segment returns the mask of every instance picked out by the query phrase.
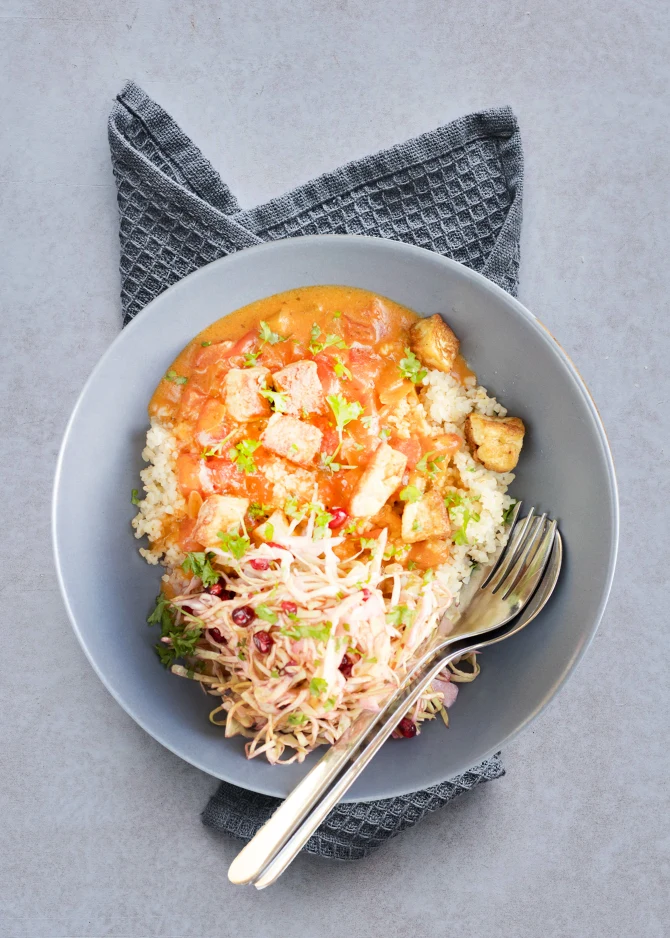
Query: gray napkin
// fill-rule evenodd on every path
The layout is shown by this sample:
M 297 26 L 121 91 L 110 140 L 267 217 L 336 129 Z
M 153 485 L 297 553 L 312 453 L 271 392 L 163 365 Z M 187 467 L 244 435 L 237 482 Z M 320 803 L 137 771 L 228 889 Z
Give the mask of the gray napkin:
M 515 295 L 518 286 L 523 160 L 518 124 L 510 108 L 505 107 L 472 114 L 392 148 L 345 165 L 263 205 L 244 211 L 214 169 L 172 118 L 131 81 L 118 96 L 110 115 L 108 131 L 120 213 L 121 293 L 125 325 L 163 290 L 198 268 L 222 256 L 265 241 L 310 234 L 343 233 L 377 236 L 413 243 L 462 262 Z M 340 859 L 358 859 L 476 784 L 505 774 L 497 754 L 458 778 L 406 796 L 363 803 L 341 805 L 334 809 L 305 847 L 307 852 Z M 203 813 L 204 824 L 242 839 L 249 839 L 271 814 L 279 801 L 222 782 Z

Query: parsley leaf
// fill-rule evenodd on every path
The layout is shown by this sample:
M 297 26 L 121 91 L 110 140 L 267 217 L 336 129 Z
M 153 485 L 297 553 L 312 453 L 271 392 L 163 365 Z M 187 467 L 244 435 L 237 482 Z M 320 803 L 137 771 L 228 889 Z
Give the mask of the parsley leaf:
M 229 451 L 229 455 L 231 459 L 236 465 L 238 470 L 247 474 L 252 474 L 256 472 L 256 466 L 252 455 L 261 444 L 259 440 L 244 439 Z
M 477 522 L 480 520 L 480 515 L 475 512 L 471 512 L 469 508 L 464 508 L 462 515 L 462 523 L 460 528 L 454 533 L 453 538 L 455 544 L 462 546 L 469 544 L 469 540 L 467 534 L 467 529 L 468 525 L 471 520 Z
M 327 681 L 322 678 L 313 678 L 310 682 L 309 688 L 310 692 L 313 696 L 320 696 L 327 691 L 328 687 Z
M 439 464 L 443 462 L 447 457 L 443 454 L 438 454 L 438 451 L 430 451 L 425 453 L 416 465 L 418 471 L 427 473 L 430 478 L 434 478 L 437 472 Z
M 210 457 L 221 457 L 223 453 L 223 449 L 235 433 L 237 431 L 233 430 L 222 440 L 214 444 L 209 448 L 203 449 L 200 455 L 201 460 Z
M 262 532 L 262 536 L 269 541 L 272 541 L 274 537 L 274 527 L 275 526 L 268 522 L 263 526 Z
M 252 520 L 258 520 L 261 518 L 266 516 L 272 512 L 272 506 L 263 504 L 258 502 L 251 502 L 251 503 L 248 509 L 248 514 Z
M 409 348 L 405 348 L 405 353 L 406 357 L 402 359 L 399 364 L 399 369 L 403 377 L 411 381 L 415 384 L 420 384 L 427 375 L 427 370 L 422 368 L 421 363 L 414 353 Z
M 321 335 L 321 330 L 317 323 L 314 323 L 310 331 L 310 338 L 309 349 L 312 354 L 316 355 L 325 349 L 331 347 L 335 347 L 341 349 L 349 348 L 343 338 L 335 334 L 330 334 L 326 335 L 323 341 L 318 341 Z
M 256 366 L 258 357 L 261 355 L 260 351 L 255 352 L 247 352 L 243 354 L 244 360 L 244 367 L 252 367 Z
M 140 505 L 141 500 L 139 497 L 138 489 L 132 489 L 131 496 L 131 503 L 136 506 Z
M 399 496 L 400 500 L 411 504 L 421 500 L 423 493 L 419 488 L 413 485 L 407 485 L 400 491 Z
M 334 697 L 329 697 L 323 704 L 324 710 L 328 712 L 334 708 L 336 701 Z
M 298 508 L 298 500 L 294 497 L 289 497 L 284 504 L 284 512 L 289 518 L 302 520 L 305 516 L 305 511 Z
M 218 531 L 217 536 L 221 542 L 221 549 L 225 551 L 238 560 L 242 558 L 250 546 L 250 540 L 248 536 L 235 534 L 234 532 L 224 532 Z
M 212 567 L 211 560 L 215 558 L 215 554 L 208 552 L 189 552 L 182 564 L 182 569 L 201 579 L 204 588 L 218 583 L 221 574 Z
M 332 315 L 333 319 L 337 319 L 341 318 L 342 314 L 341 311 L 334 311 Z
M 207 347 L 211 346 L 212 342 L 210 341 L 205 341 L 201 342 L 201 344 L 202 347 Z
M 509 524 L 511 520 L 517 501 L 513 500 L 509 506 L 503 511 L 503 521 L 505 524 Z
M 263 397 L 269 401 L 273 410 L 277 413 L 286 413 L 288 405 L 288 392 L 278 392 L 267 389 L 262 389 L 260 392 Z
M 448 509 L 454 507 L 460 507 L 463 503 L 463 497 L 460 493 L 451 491 L 444 494 L 444 499 L 445 505 Z
M 287 724 L 294 726 L 298 726 L 302 725 L 307 722 L 307 718 L 306 714 L 302 713 L 290 713 L 287 718 Z
M 361 423 L 365 428 L 369 430 L 374 419 L 374 416 L 370 415 L 367 415 L 360 418 Z
M 305 638 L 310 638 L 316 641 L 327 642 L 330 636 L 332 626 L 332 622 L 326 622 L 320 625 L 303 625 L 295 623 L 290 626 L 281 629 L 281 634 L 286 636 L 296 641 Z
M 358 401 L 351 402 L 347 401 L 342 394 L 337 394 L 333 395 L 328 395 L 326 399 L 332 411 L 336 421 L 336 428 L 341 442 L 343 429 L 351 422 L 359 417 L 363 411 L 362 405 Z
M 417 613 L 405 605 L 399 605 L 385 615 L 387 623 L 396 626 L 410 626 L 413 622 Z
M 254 610 L 257 617 L 271 624 L 275 624 L 277 622 L 278 618 L 277 614 L 273 611 L 265 603 L 260 603 Z
M 315 539 L 322 539 L 325 535 L 325 529 L 334 516 L 331 513 L 319 506 L 313 506 L 317 511 L 315 519 Z
M 147 618 L 147 624 L 152 625 L 160 625 L 163 633 L 166 634 L 173 626 L 173 619 L 171 614 L 172 604 L 162 592 L 156 598 L 156 604 L 154 609 Z
M 343 378 L 348 380 L 352 380 L 352 374 L 350 370 L 343 362 L 340 356 L 337 355 L 333 366 L 335 373 L 339 378 Z
M 391 431 L 390 428 L 382 428 L 379 433 L 379 438 L 383 441 L 388 440 L 391 435 Z
M 275 332 L 273 332 L 265 321 L 261 321 L 259 331 L 261 342 L 274 345 L 280 342 L 286 341 L 288 337 L 284 337 Z
M 361 548 L 364 550 L 372 550 L 375 548 L 377 541 L 373 538 L 367 538 L 361 537 L 360 540 Z
M 178 375 L 173 369 L 170 369 L 164 377 L 167 380 L 178 385 L 183 385 L 187 383 L 188 379 L 187 377 Z

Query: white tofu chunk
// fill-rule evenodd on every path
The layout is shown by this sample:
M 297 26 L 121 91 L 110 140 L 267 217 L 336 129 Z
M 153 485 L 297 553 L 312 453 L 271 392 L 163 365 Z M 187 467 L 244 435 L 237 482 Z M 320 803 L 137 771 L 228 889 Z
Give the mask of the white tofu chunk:
M 277 390 L 286 394 L 286 402 L 284 412 L 290 415 L 299 416 L 304 414 L 321 413 L 324 409 L 324 398 L 323 389 L 318 376 L 317 364 L 313 361 L 303 360 L 288 365 L 273 374 L 273 381 Z
M 402 540 L 406 543 L 414 543 L 434 538 L 447 538 L 451 532 L 450 521 L 444 500 L 439 491 L 431 490 L 415 502 L 407 502 L 404 508 L 402 518 Z
M 311 464 L 316 454 L 320 450 L 322 439 L 322 433 L 319 429 L 292 416 L 274 413 L 261 436 L 261 440 L 266 449 L 281 456 L 298 465 L 306 466 Z
M 266 541 L 275 541 L 281 543 L 282 539 L 289 536 L 289 524 L 284 513 L 281 509 L 276 509 L 266 520 L 261 522 L 251 535 L 253 540 L 258 543 Z
M 219 545 L 218 531 L 226 532 L 232 529 L 236 530 L 240 527 L 245 513 L 249 505 L 249 499 L 231 496 L 217 495 L 211 495 L 204 501 L 199 510 L 192 538 L 205 547 Z
M 260 393 L 270 372 L 267 368 L 258 366 L 252 368 L 232 369 L 226 373 L 223 384 L 225 396 L 225 404 L 228 412 L 233 419 L 239 422 L 245 422 L 269 416 L 271 412 L 269 403 Z
M 350 502 L 350 514 L 354 517 L 369 517 L 377 514 L 400 484 L 407 464 L 407 457 L 402 453 L 394 449 L 386 443 L 382 442 L 372 456 L 355 489 Z

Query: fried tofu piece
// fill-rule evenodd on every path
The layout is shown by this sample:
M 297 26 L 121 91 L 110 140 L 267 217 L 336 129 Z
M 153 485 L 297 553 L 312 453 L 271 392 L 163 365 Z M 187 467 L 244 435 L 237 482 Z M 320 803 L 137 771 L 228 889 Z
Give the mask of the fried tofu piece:
M 211 495 L 201 505 L 192 535 L 193 539 L 204 546 L 218 545 L 219 541 L 217 536 L 219 531 L 226 532 L 232 529 L 236 530 L 240 527 L 245 513 L 249 505 L 249 499 L 231 496 L 217 495 Z
M 451 329 L 443 320 L 440 315 L 436 314 L 430 317 L 422 319 L 412 325 L 410 332 L 410 348 L 425 366 L 447 373 L 451 371 L 460 346 L 459 340 Z
M 305 466 L 312 464 L 315 455 L 320 450 L 323 434 L 318 428 L 289 415 L 274 413 L 261 436 L 261 440 L 266 449 L 298 465 Z
M 322 413 L 324 409 L 324 397 L 322 385 L 319 379 L 317 365 L 315 361 L 302 360 L 288 365 L 273 374 L 273 381 L 277 390 L 286 394 L 286 401 L 284 412 L 290 415 L 297 416 L 314 413 Z
M 443 498 L 437 490 L 431 490 L 416 501 L 406 503 L 402 517 L 402 538 L 405 543 L 414 543 L 435 538 L 447 538 L 451 532 L 451 527 L 448 513 Z
M 370 517 L 378 513 L 401 483 L 407 462 L 407 456 L 391 447 L 386 443 L 382 442 L 372 456 L 355 489 L 350 502 L 350 514 L 354 517 Z
M 261 395 L 260 391 L 265 385 L 269 372 L 268 368 L 258 367 L 230 370 L 226 373 L 223 383 L 226 409 L 231 417 L 238 422 L 245 422 L 269 416 L 271 412 L 269 402 Z
M 260 543 L 268 541 L 274 541 L 281 542 L 283 538 L 289 536 L 289 525 L 283 510 L 277 509 L 264 521 L 259 524 L 252 533 L 251 537 L 256 543 Z
M 489 417 L 474 413 L 466 418 L 464 429 L 466 440 L 474 458 L 489 470 L 500 473 L 508 472 L 516 467 L 524 440 L 525 428 L 523 421 L 516 417 Z

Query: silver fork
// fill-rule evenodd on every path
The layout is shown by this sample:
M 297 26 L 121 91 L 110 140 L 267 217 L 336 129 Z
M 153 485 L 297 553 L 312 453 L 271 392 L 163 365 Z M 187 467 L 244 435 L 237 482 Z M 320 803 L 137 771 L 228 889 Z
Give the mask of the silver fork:
M 562 546 L 554 521 L 548 522 L 546 516 L 536 517 L 532 508 L 525 519 L 518 521 L 520 502 L 515 508 L 509 542 L 493 563 L 473 577 L 463 593 L 459 616 L 449 620 L 449 635 L 439 634 L 435 642 L 416 662 L 401 684 L 387 700 L 379 713 L 363 713 L 348 731 L 331 747 L 232 862 L 228 875 L 231 882 L 238 884 L 253 883 L 260 889 L 274 882 L 291 862 L 332 808 L 341 798 L 433 679 L 455 658 L 499 641 L 517 632 L 535 617 L 551 595 L 560 570 Z M 355 759 L 350 767 L 335 781 L 349 759 Z M 526 607 L 518 621 L 504 627 Z M 551 565 L 543 579 L 550 557 Z

